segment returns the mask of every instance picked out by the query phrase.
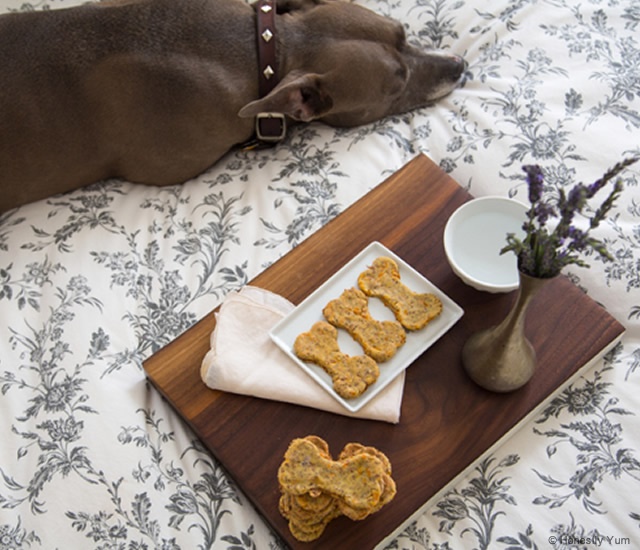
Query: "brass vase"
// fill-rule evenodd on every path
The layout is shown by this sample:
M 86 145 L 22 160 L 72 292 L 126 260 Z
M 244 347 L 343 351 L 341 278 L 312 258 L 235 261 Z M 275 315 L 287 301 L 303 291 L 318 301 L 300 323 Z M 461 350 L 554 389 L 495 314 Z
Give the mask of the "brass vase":
M 499 324 L 474 334 L 467 340 L 462 350 L 462 361 L 465 370 L 472 380 L 485 389 L 496 392 L 509 392 L 520 388 L 530 380 L 534 373 L 536 365 L 536 354 L 534 348 L 526 337 L 524 329 L 527 309 L 531 301 L 539 289 L 550 279 L 532 277 L 520 272 L 520 285 L 516 302 L 504 320 Z

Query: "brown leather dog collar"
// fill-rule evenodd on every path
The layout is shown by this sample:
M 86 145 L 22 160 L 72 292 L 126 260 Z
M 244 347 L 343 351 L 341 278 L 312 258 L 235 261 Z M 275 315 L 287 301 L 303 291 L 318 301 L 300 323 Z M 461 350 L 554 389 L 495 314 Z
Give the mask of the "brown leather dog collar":
M 277 62 L 275 17 L 276 11 L 275 0 L 259 0 L 256 8 L 259 94 L 261 98 L 265 96 L 272 91 L 279 81 Z M 263 112 L 256 115 L 256 138 L 261 142 L 274 143 L 283 139 L 286 134 L 286 125 L 285 116 L 281 113 Z

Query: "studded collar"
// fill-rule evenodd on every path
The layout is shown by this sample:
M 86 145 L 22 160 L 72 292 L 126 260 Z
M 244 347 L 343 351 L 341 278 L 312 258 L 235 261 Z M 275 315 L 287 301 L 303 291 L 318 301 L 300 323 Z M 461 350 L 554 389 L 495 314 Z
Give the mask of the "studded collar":
M 276 11 L 275 0 L 259 0 L 256 8 L 258 65 L 259 93 L 261 98 L 269 94 L 275 87 L 279 81 L 277 62 L 275 17 Z M 273 143 L 282 140 L 286 134 L 286 125 L 285 116 L 281 113 L 264 112 L 257 115 L 256 120 L 256 137 L 261 142 Z
M 273 0 L 259 0 L 256 11 L 257 15 L 257 39 L 259 79 L 259 89 L 260 97 L 264 97 L 274 88 L 278 81 L 276 49 L 275 24 L 275 17 L 276 9 Z

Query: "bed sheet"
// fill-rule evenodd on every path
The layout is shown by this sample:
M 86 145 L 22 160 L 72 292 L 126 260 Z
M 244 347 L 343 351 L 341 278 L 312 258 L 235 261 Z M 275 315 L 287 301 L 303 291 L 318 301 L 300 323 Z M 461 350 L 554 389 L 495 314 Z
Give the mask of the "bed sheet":
M 440 47 L 464 55 L 470 64 L 467 84 L 434 106 L 353 129 L 334 129 L 317 123 L 292 128 L 285 142 L 270 150 L 231 153 L 199 177 L 183 185 L 160 189 L 114 180 L 0 214 L 0 548 L 108 549 L 281 548 L 280 542 L 216 460 L 202 446 L 181 419 L 146 381 L 141 362 L 184 331 L 237 289 L 419 153 L 426 153 L 475 196 L 498 195 L 527 199 L 521 165 L 539 163 L 547 171 L 548 190 L 595 179 L 621 158 L 640 151 L 640 3 L 636 0 L 360 0 L 363 5 L 404 22 L 410 42 L 423 47 Z M 599 232 L 616 259 L 609 263 L 590 256 L 591 268 L 565 269 L 573 281 L 628 328 L 619 346 L 563 389 L 532 419 L 433 499 L 383 546 L 391 549 L 639 547 L 640 543 L 640 289 L 640 167 L 624 172 L 625 191 Z M 77 3 L 73 0 L 0 0 L 0 11 L 57 9 Z

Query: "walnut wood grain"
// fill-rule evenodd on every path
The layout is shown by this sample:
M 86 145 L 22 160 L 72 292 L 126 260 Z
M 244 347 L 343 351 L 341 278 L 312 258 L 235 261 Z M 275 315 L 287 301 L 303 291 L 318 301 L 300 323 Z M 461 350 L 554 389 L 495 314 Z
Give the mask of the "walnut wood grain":
M 563 276 L 552 281 L 535 297 L 528 316 L 527 333 L 538 353 L 538 369 L 532 381 L 520 390 L 507 395 L 490 393 L 473 384 L 465 375 L 460 364 L 460 348 L 471 333 L 501 320 L 514 299 L 515 293 L 496 295 L 478 292 L 463 284 L 451 271 L 445 259 L 442 239 L 445 223 L 454 210 L 472 197 L 424 155 L 419 156 L 254 279 L 250 284 L 269 289 L 299 303 L 368 244 L 376 239 L 398 254 L 465 309 L 465 316 L 440 340 L 408 368 L 400 423 L 396 425 L 367 420 L 359 420 L 298 406 L 209 390 L 200 380 L 199 369 L 215 324 L 214 311 L 144 363 L 149 379 L 185 419 L 267 520 L 292 548 L 371 549 L 446 484 L 515 425 L 553 391 L 625 331 L 621 324 Z M 302 544 L 292 538 L 277 506 L 279 495 L 276 473 L 290 440 L 315 433 L 325 439 L 336 456 L 347 442 L 355 441 L 380 448 L 391 460 L 398 491 L 395 501 L 361 523 L 341 518 L 331 523 L 319 541 Z

